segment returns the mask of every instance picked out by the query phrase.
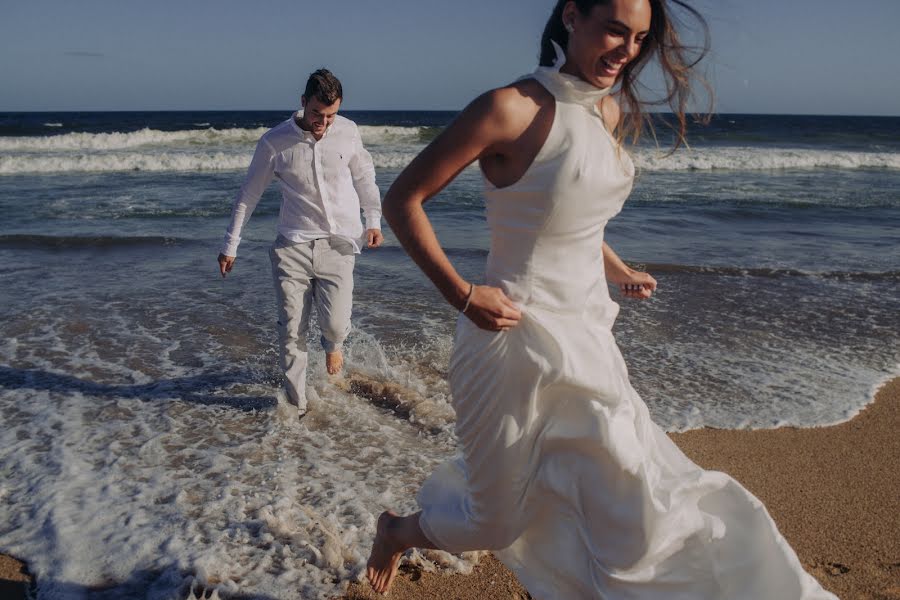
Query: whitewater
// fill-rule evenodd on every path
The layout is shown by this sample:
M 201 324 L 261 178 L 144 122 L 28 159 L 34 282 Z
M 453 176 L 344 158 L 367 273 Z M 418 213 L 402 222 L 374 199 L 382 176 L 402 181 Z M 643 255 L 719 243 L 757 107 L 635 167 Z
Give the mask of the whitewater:
M 145 171 L 152 172 L 181 171 L 233 171 L 247 169 L 255 144 L 266 128 L 203 129 L 162 131 L 145 128 L 136 132 L 76 133 L 38 137 L 0 137 L 0 174 Z M 636 167 L 649 171 L 732 170 L 773 170 L 826 168 L 845 169 L 883 169 L 900 170 L 900 154 L 892 152 L 871 152 L 739 146 L 718 146 L 709 148 L 688 148 L 672 155 L 658 148 L 641 148 L 634 152 Z M 362 126 L 360 130 L 364 142 L 370 149 L 377 168 L 398 169 L 406 165 L 436 133 L 431 127 Z

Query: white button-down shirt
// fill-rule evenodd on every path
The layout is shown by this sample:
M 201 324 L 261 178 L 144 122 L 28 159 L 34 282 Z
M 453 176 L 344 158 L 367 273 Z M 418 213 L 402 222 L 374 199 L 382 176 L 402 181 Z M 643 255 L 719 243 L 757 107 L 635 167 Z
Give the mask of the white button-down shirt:
M 295 122 L 303 115 L 298 112 L 295 116 L 274 127 L 262 136 L 257 146 L 245 180 L 235 201 L 221 252 L 227 256 L 236 256 L 242 230 L 273 177 L 277 177 L 281 183 L 282 199 L 277 232 L 291 241 L 302 242 L 335 236 L 351 242 L 357 252 L 364 243 L 364 232 L 360 217 L 360 209 L 364 213 L 367 229 L 380 229 L 381 210 L 380 193 L 375 181 L 374 165 L 370 154 L 363 146 L 356 123 L 339 115 L 319 141 Z

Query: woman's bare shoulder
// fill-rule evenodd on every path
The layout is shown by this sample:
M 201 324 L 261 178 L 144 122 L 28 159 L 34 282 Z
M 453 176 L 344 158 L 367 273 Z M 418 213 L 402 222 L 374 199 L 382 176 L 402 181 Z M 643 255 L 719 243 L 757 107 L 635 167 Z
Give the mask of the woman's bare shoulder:
M 518 80 L 507 85 L 490 91 L 498 105 L 502 109 L 509 111 L 534 110 L 541 108 L 553 102 L 553 97 L 546 88 L 533 78 L 527 78 Z
M 553 102 L 553 97 L 542 85 L 533 79 L 525 79 L 516 81 L 504 86 L 487 91 L 473 101 L 465 111 L 471 111 L 476 119 L 489 121 L 497 128 L 501 130 L 508 130 L 512 133 L 518 133 L 530 124 L 539 110 L 547 106 Z

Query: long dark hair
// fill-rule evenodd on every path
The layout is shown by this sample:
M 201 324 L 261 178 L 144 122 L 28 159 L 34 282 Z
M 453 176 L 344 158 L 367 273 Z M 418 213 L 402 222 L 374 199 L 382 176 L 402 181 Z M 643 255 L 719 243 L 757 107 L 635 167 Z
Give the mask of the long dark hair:
M 696 66 L 709 50 L 709 28 L 701 14 L 682 0 L 648 0 L 652 11 L 650 29 L 636 58 L 625 66 L 620 77 L 618 95 L 624 105 L 617 133 L 620 142 L 630 137 L 633 144 L 639 142 L 645 123 L 653 132 L 653 124 L 644 106 L 669 105 L 677 123 L 667 123 L 675 133 L 673 150 L 684 143 L 687 123 L 687 106 L 693 94 L 694 83 L 699 83 L 707 93 L 708 107 L 704 118 L 708 119 L 712 103 L 712 91 L 705 79 L 696 72 Z M 544 30 L 541 41 L 540 65 L 551 66 L 556 58 L 551 39 L 565 49 L 568 43 L 568 34 L 562 20 L 563 9 L 569 0 L 558 0 Z M 663 97 L 652 100 L 643 100 L 638 93 L 639 88 L 648 89 L 637 81 L 638 76 L 649 61 L 655 57 L 658 61 L 665 83 L 666 91 Z M 703 38 L 702 46 L 688 46 L 682 43 L 678 31 L 684 24 L 669 8 L 669 4 L 675 5 L 696 21 Z M 587 16 L 595 5 L 607 5 L 612 0 L 573 0 L 582 15 Z

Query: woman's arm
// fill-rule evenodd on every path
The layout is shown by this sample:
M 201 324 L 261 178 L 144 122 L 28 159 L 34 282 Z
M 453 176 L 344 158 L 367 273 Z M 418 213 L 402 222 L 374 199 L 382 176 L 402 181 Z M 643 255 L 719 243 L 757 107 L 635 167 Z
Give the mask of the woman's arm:
M 608 244 L 604 241 L 603 250 L 604 268 L 607 280 L 618 285 L 622 294 L 627 298 L 644 299 L 649 298 L 656 289 L 657 283 L 655 279 L 647 273 L 632 269 L 618 256 Z
M 607 280 L 619 285 L 620 291 L 625 297 L 639 299 L 649 298 L 657 286 L 656 280 L 647 273 L 637 271 L 629 267 L 612 249 L 605 241 L 603 247 L 604 268 Z M 621 117 L 621 112 L 617 101 L 611 96 L 606 96 L 599 102 L 599 109 L 607 129 L 613 137 Z
M 487 92 L 475 100 L 427 147 L 400 174 L 385 196 L 383 207 L 384 215 L 403 247 L 451 305 L 462 311 L 467 306 L 465 314 L 480 327 L 491 330 L 503 329 L 516 325 L 521 315 L 520 311 L 499 288 L 472 285 L 458 274 L 441 247 L 423 207 L 424 203 L 438 193 L 465 168 L 474 161 L 486 156 L 499 154 L 501 149 L 521 135 L 523 103 L 527 101 L 515 86 Z

